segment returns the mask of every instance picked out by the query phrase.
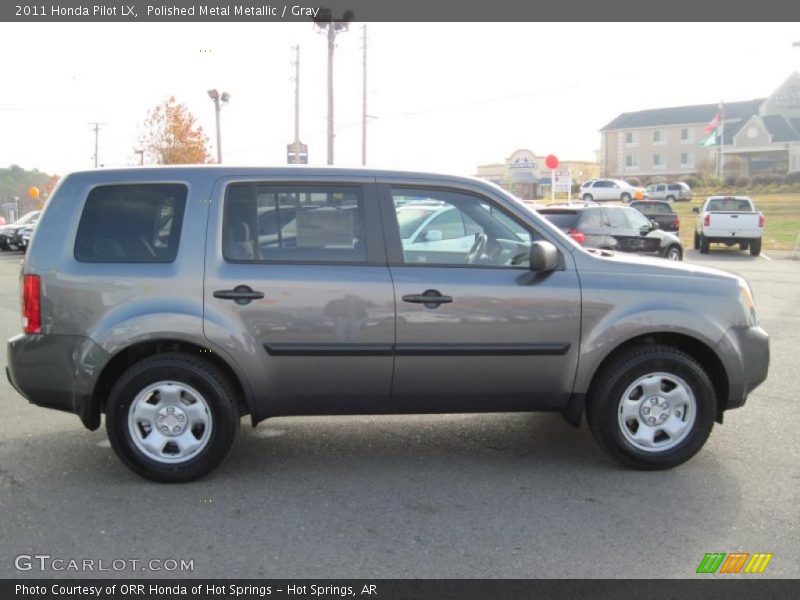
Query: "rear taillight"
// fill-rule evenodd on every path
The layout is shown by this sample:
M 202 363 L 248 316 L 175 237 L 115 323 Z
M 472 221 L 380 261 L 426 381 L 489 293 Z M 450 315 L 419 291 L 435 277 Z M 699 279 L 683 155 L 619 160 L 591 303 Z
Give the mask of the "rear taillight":
M 675 216 L 675 218 L 673 224 L 676 228 L 679 228 L 680 226 L 680 220 L 679 216 Z
M 41 333 L 41 310 L 40 277 L 36 275 L 27 274 L 23 275 L 22 288 L 22 319 L 24 332 L 27 334 L 36 334 Z
M 576 229 L 571 229 L 568 233 L 569 236 L 578 243 L 582 245 L 585 243 L 586 237 L 584 233 Z
M 759 214 L 759 221 L 758 225 L 759 227 L 763 227 L 765 223 L 765 218 L 763 214 Z
M 710 224 L 710 213 L 705 213 L 703 223 L 704 226 L 709 226 Z

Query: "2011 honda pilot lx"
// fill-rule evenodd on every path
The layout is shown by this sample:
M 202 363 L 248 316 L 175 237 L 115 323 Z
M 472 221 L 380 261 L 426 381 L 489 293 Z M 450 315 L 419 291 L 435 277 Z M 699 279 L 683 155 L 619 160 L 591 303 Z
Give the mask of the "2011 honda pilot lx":
M 8 377 L 16 389 L 34 404 L 76 413 L 88 429 L 98 428 L 103 414 L 115 453 L 136 473 L 158 481 L 188 481 L 204 475 L 220 463 L 233 442 L 242 414 L 254 424 L 273 416 L 512 411 L 559 411 L 576 426 L 585 411 L 593 436 L 610 455 L 633 468 L 658 469 L 676 466 L 696 454 L 726 410 L 742 406 L 749 393 L 766 378 L 769 359 L 768 335 L 759 327 L 752 292 L 745 279 L 722 271 L 582 248 L 498 187 L 474 179 L 401 172 L 302 168 L 201 167 L 98 170 L 64 176 L 45 208 L 22 268 L 23 333 L 8 341 Z

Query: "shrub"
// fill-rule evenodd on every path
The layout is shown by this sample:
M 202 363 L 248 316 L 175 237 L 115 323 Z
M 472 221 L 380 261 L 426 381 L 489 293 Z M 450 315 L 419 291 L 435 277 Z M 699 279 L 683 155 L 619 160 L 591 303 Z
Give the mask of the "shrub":
M 752 183 L 755 185 L 768 185 L 782 183 L 783 179 L 781 176 L 772 174 L 764 174 L 760 175 L 757 175 L 752 178 Z
M 732 187 L 736 185 L 737 177 L 736 175 L 726 175 L 724 178 L 724 185 L 728 187 Z
M 680 180 L 686 183 L 691 188 L 697 188 L 701 187 L 701 180 L 696 176 L 692 175 L 688 175 L 680 178 Z
M 626 180 L 629 185 L 638 187 L 642 186 L 641 181 L 638 177 L 630 177 L 626 179 Z
M 751 182 L 749 178 L 744 176 L 739 176 L 741 177 L 736 177 L 735 180 L 734 185 L 737 187 L 741 188 L 745 188 L 750 186 Z
M 789 173 L 785 175 L 783 179 L 784 183 L 791 184 L 796 184 L 800 183 L 800 171 L 795 171 Z

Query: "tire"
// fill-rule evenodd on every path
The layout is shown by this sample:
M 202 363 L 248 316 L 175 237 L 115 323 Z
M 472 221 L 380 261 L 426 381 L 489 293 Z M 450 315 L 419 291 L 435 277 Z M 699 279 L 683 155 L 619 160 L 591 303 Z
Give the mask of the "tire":
M 675 197 L 671 195 L 666 197 L 666 201 L 671 203 L 675 201 Z
M 8 249 L 7 243 L 4 237 L 3 239 L 0 239 L 0 250 L 5 251 L 9 250 Z
M 585 194 L 582 196 L 582 200 L 585 202 L 592 202 L 593 200 L 593 198 L 591 194 Z
M 690 356 L 669 346 L 646 344 L 629 348 L 606 365 L 596 377 L 587 400 L 587 420 L 595 440 L 614 459 L 632 468 L 643 470 L 667 469 L 679 465 L 693 457 L 705 443 L 713 428 L 716 412 L 716 398 L 712 382 L 703 367 Z M 647 420 L 652 420 L 656 425 L 648 425 Z
M 234 392 L 229 381 L 218 369 L 200 358 L 184 353 L 164 353 L 145 358 L 128 369 L 117 381 L 110 393 L 107 404 L 106 427 L 111 446 L 122 461 L 137 474 L 153 481 L 175 483 L 195 480 L 212 471 L 226 456 L 235 438 L 240 419 Z M 155 428 L 159 419 L 168 433 L 161 435 Z M 149 438 L 154 434 L 160 434 L 157 438 Z
M 700 235 L 700 250 L 701 254 L 708 254 L 709 252 L 709 248 L 710 244 L 706 237 L 701 234 Z
M 6 250 L 10 251 L 15 252 L 19 250 L 19 246 L 15 243 L 12 241 L 8 241 L 6 244 Z
M 750 254 L 753 256 L 759 256 L 761 252 L 762 239 L 754 239 L 750 241 L 749 246 Z
M 700 249 L 700 239 L 698 233 L 695 231 L 693 239 L 693 249 L 696 250 Z
M 682 250 L 680 246 L 676 245 L 672 245 L 666 250 L 664 257 L 668 260 L 678 261 L 682 261 Z
M 749 242 L 745 241 L 741 242 L 739 242 L 739 246 L 740 250 L 748 250 L 749 248 Z
M 630 203 L 631 199 L 631 195 L 628 193 L 623 193 L 621 196 L 621 201 L 625 203 Z

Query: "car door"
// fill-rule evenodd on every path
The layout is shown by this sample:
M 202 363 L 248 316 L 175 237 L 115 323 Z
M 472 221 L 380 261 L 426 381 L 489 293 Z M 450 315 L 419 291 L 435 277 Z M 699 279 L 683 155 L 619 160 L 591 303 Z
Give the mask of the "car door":
M 304 177 L 303 181 L 229 178 L 218 181 L 213 195 L 207 237 L 204 300 L 204 333 L 215 347 L 229 354 L 248 376 L 260 417 L 278 414 L 383 412 L 388 408 L 393 362 L 392 351 L 395 323 L 393 287 L 386 261 L 373 180 L 364 177 L 350 180 L 311 179 Z
M 379 188 L 390 269 L 395 288 L 397 322 L 391 407 L 394 412 L 413 412 L 525 410 L 562 407 L 571 393 L 579 349 L 580 287 L 570 252 L 561 252 L 562 268 L 553 272 L 536 274 L 526 266 L 532 240 L 547 239 L 480 188 L 440 187 L 422 182 L 410 188 L 401 180 L 388 179 Z M 433 253 L 426 257 L 403 251 L 397 221 L 398 199 L 410 196 L 438 201 L 461 213 L 474 235 L 472 247 L 459 256 L 449 256 L 446 262 Z
M 613 224 L 627 222 L 625 234 L 619 237 L 621 248 L 628 252 L 647 254 L 659 253 L 660 237 L 656 235 L 651 235 L 652 227 L 650 220 L 637 210 L 626 207 L 607 207 Z

